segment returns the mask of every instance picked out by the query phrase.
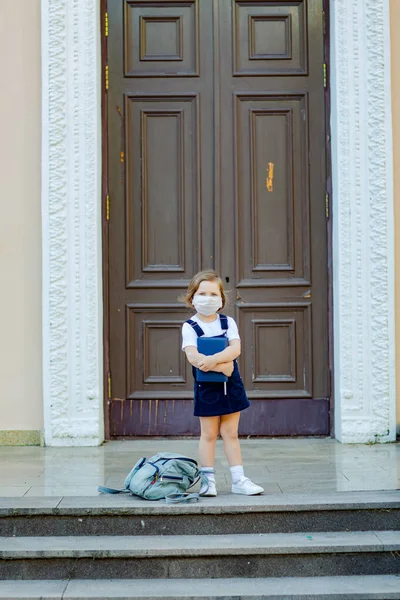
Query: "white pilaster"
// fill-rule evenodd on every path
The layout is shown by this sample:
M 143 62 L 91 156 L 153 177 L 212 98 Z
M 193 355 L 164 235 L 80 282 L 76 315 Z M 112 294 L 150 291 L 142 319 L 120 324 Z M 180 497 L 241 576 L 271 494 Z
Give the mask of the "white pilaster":
M 96 445 L 103 441 L 102 341 L 101 228 L 101 107 L 100 84 L 101 63 L 100 44 L 100 0 L 42 0 L 42 75 L 43 79 L 42 110 L 43 127 L 42 156 L 43 292 L 43 363 L 45 430 L 46 445 Z
M 394 269 L 393 188 L 389 0 L 332 0 L 330 5 L 331 25 L 331 61 L 333 205 L 333 249 L 335 421 L 336 437 L 345 443 L 385 442 L 395 440 Z

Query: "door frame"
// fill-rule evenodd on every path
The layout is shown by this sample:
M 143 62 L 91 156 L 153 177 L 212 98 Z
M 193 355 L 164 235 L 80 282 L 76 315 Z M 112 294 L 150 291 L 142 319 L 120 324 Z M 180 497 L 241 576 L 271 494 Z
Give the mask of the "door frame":
M 109 283 L 109 240 L 108 231 L 109 203 L 108 144 L 108 94 L 106 89 L 103 85 L 102 90 L 102 220 L 103 242 L 102 248 L 103 254 L 103 299 L 104 371 L 103 377 L 104 389 L 103 400 L 104 404 L 105 440 L 118 439 L 110 434 L 111 429 L 110 400 L 112 396 L 112 382 L 110 372 L 110 342 L 109 338 L 110 326 Z M 330 436 L 334 438 L 334 412 L 333 375 L 333 305 L 332 282 L 332 221 L 330 213 L 326 221 L 327 231 L 327 275 L 328 297 L 327 315 L 328 319 L 328 351 L 329 395 L 329 422 Z M 328 76 L 324 94 L 326 143 L 326 190 L 329 191 L 331 166 L 330 115 L 330 79 Z M 106 29 L 105 18 L 108 0 L 100 0 L 101 6 L 101 30 L 103 34 L 101 38 L 102 68 L 102 77 L 106 78 L 108 38 L 104 33 Z M 323 27 L 324 45 L 323 51 L 327 74 L 329 71 L 329 49 L 330 45 L 329 26 L 329 0 L 323 0 L 324 22 L 321 26 Z
M 330 6 L 330 104 L 332 191 L 330 200 L 331 234 L 331 312 L 333 320 L 331 343 L 334 358 L 335 438 L 344 443 L 384 443 L 396 440 L 396 391 L 393 162 L 391 93 L 390 0 L 377 0 L 360 4 L 359 0 L 335 0 Z M 103 378 L 103 324 L 102 237 L 104 198 L 101 194 L 102 172 L 101 107 L 104 76 L 101 66 L 101 0 L 41 0 L 42 76 L 42 357 L 44 435 L 46 445 L 58 446 L 99 445 L 104 440 L 103 389 L 107 386 L 106 367 Z
M 332 222 L 332 200 L 333 196 L 332 185 L 332 178 L 331 174 L 332 170 L 331 125 L 331 89 L 330 84 L 331 80 L 329 76 L 330 72 L 330 43 L 331 39 L 330 32 L 330 0 L 323 0 L 323 8 L 324 20 L 323 24 L 324 48 L 324 61 L 326 66 L 327 84 L 325 88 L 325 132 L 326 146 L 325 150 L 326 156 L 326 195 L 327 233 L 327 263 L 328 307 L 328 358 L 329 380 L 330 404 L 330 434 L 333 439 L 335 436 L 335 409 L 334 356 L 334 324 L 333 301 L 333 252 L 332 235 L 333 231 Z
M 109 243 L 108 224 L 111 210 L 108 189 L 109 182 L 108 165 L 108 94 L 105 86 L 101 87 L 101 116 L 102 138 L 102 151 L 101 155 L 102 165 L 102 190 L 101 194 L 102 234 L 102 264 L 103 286 L 103 344 L 104 348 L 103 361 L 103 389 L 104 433 L 106 441 L 110 439 L 110 400 L 112 396 L 112 383 L 110 369 L 110 341 L 109 337 L 110 327 L 109 279 Z M 107 0 L 100 0 L 101 11 L 100 18 L 101 22 L 100 26 L 101 34 L 101 78 L 104 82 L 106 75 L 106 69 L 108 53 L 108 21 L 106 24 L 107 4 Z

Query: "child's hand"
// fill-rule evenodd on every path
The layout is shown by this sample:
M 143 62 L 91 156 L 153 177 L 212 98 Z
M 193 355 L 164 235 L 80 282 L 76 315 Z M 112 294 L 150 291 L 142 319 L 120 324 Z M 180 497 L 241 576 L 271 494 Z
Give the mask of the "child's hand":
M 198 362 L 199 367 L 198 367 L 201 371 L 206 372 L 214 370 L 217 365 L 218 364 L 216 359 L 212 355 L 210 356 L 203 356 L 203 358 Z
M 205 355 L 198 353 L 197 352 L 195 356 L 193 353 L 187 351 L 186 353 L 190 363 L 193 365 L 194 363 L 194 366 L 199 367 L 199 364 L 205 356 Z
M 222 373 L 229 378 L 232 374 L 234 370 L 234 365 L 233 361 L 229 361 L 231 362 L 220 363 L 219 362 L 215 368 L 214 366 L 214 371 L 219 372 L 217 373 Z
M 227 363 L 224 363 L 224 368 L 223 373 L 228 377 L 230 377 L 232 374 L 234 370 L 234 365 L 233 361 L 231 361 Z

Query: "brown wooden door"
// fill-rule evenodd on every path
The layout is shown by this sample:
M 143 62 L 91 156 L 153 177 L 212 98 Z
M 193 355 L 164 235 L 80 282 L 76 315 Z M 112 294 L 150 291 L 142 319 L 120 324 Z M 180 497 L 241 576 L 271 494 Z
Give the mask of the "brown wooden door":
M 192 376 L 180 347 L 180 324 L 191 314 L 176 301 L 193 274 L 203 268 L 216 267 L 232 292 L 229 313 L 238 320 L 242 340 L 241 373 L 253 406 L 242 414 L 241 434 L 251 435 L 329 434 L 328 323 L 327 296 L 327 252 L 325 202 L 325 167 L 322 0 L 277 1 L 239 0 L 123 0 L 109 0 L 108 60 L 110 76 L 108 96 L 108 174 L 111 214 L 108 224 L 109 348 L 112 394 L 107 405 L 111 436 L 198 434 L 198 420 L 192 416 Z

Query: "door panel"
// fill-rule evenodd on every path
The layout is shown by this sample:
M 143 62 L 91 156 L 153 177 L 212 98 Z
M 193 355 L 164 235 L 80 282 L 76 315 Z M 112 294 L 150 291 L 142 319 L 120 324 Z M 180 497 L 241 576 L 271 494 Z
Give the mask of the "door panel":
M 232 283 L 232 292 L 236 300 L 234 314 L 239 322 L 242 341 L 242 354 L 239 362 L 252 407 L 241 419 L 241 431 L 245 434 L 292 434 L 329 432 L 329 410 L 326 222 L 324 201 L 325 191 L 323 52 L 322 2 L 315 0 L 284 1 L 222 0 L 218 2 L 220 30 L 218 42 L 226 64 L 233 64 L 233 70 L 222 69 L 218 83 L 223 109 L 221 123 L 221 145 L 228 151 L 221 153 L 221 212 L 227 217 L 226 230 L 236 234 L 224 237 L 220 261 L 221 274 Z M 293 414 L 289 430 L 287 415 L 291 410 Z M 273 26 L 273 36 L 267 36 Z
M 137 2 L 133 0 L 125 2 L 124 27 L 125 49 L 125 77 L 160 77 L 199 76 L 199 42 L 198 38 L 199 18 L 199 0 L 181 2 L 167 1 L 160 3 L 144 1 Z
M 291 1 L 265 2 L 244 0 L 233 2 L 233 32 L 234 56 L 234 76 L 306 75 L 308 71 L 307 33 L 307 0 Z
M 311 307 L 308 302 L 301 305 L 280 306 L 255 304 L 241 308 L 239 312 L 240 318 L 240 328 L 243 347 L 250 351 L 243 353 L 241 360 L 241 372 L 249 398 L 311 398 L 312 380 L 311 345 Z M 253 402 L 253 408 L 257 408 L 257 402 Z
M 309 203 L 308 184 L 309 176 L 307 130 L 307 99 L 306 95 L 294 96 L 256 95 L 239 93 L 234 95 L 235 111 L 235 179 L 238 203 L 237 211 L 239 249 L 238 264 L 239 277 L 238 285 L 251 284 L 252 279 L 258 282 L 262 279 L 269 285 L 281 286 L 285 283 L 309 285 Z
M 141 399 L 176 396 L 176 391 L 166 391 L 167 387 L 175 384 L 187 384 L 191 376 L 186 366 L 186 359 L 181 347 L 182 307 L 152 307 L 129 305 L 127 309 L 128 337 L 127 359 L 128 365 L 128 397 Z
M 140 286 L 152 287 L 160 282 L 167 282 L 183 276 L 188 281 L 199 264 L 198 253 L 201 243 L 198 237 L 197 216 L 199 207 L 198 172 L 197 165 L 199 150 L 198 119 L 198 100 L 196 95 L 179 96 L 126 96 L 126 139 L 127 261 L 127 287 L 131 289 Z
M 182 322 L 192 314 L 176 300 L 185 290 L 192 276 L 213 253 L 213 231 L 201 224 L 212 222 L 213 194 L 213 88 L 208 84 L 213 77 L 212 3 L 184 0 L 156 2 L 145 0 L 108 0 L 109 22 L 108 57 L 110 80 L 108 93 L 109 189 L 111 204 L 109 227 L 109 305 L 111 396 L 108 403 L 111 436 L 128 435 L 186 435 L 195 432 L 198 424 L 192 413 L 192 373 L 180 349 L 180 331 Z
M 180 325 L 191 313 L 176 301 L 196 271 L 210 266 L 219 271 L 231 294 L 226 312 L 237 319 L 242 340 L 241 373 L 253 407 L 242 415 L 240 433 L 248 435 L 308 435 L 329 433 L 329 399 L 326 220 L 325 213 L 325 165 L 322 0 L 108 0 L 110 87 L 108 93 L 109 191 L 111 199 L 111 217 L 109 222 L 110 364 L 113 391 L 107 405 L 111 436 L 160 435 L 197 435 L 199 422 L 193 415 L 192 373 L 180 349 Z

